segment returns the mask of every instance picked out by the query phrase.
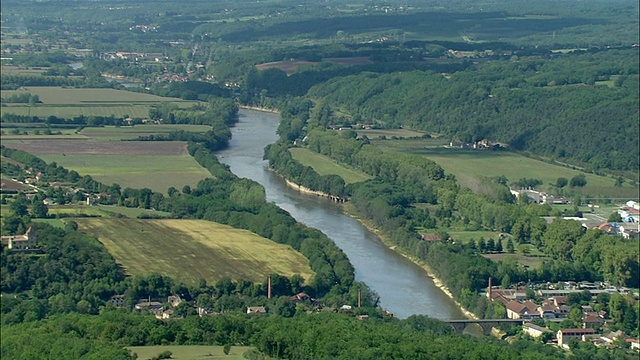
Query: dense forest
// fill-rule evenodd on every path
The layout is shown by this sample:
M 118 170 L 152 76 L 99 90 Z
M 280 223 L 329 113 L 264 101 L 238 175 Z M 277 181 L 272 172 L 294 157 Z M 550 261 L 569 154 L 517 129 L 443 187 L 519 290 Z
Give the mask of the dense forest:
M 562 351 L 524 340 L 517 341 L 513 344 L 453 335 L 449 326 L 423 316 L 413 316 L 405 320 L 387 319 L 360 321 L 353 317 L 330 313 L 302 314 L 289 318 L 271 316 L 265 317 L 253 317 L 233 315 L 201 318 L 193 317 L 171 322 L 163 322 L 149 316 L 141 316 L 116 310 L 105 310 L 101 315 L 90 317 L 74 314 L 57 316 L 41 322 L 29 322 L 17 325 L 3 326 L 2 356 L 18 359 L 53 357 L 60 358 L 81 358 L 89 355 L 93 358 L 128 359 L 133 357 L 121 346 L 144 344 L 241 344 L 255 346 L 258 351 L 273 358 L 301 359 L 318 358 L 353 359 L 389 359 L 406 358 L 419 359 L 442 358 L 480 358 L 484 356 L 493 359 L 556 359 L 565 357 Z M 596 355 L 600 359 L 614 359 L 610 353 L 586 347 L 575 351 L 576 358 Z
M 431 72 L 413 72 L 385 75 L 363 74 L 352 77 L 336 78 L 314 88 L 309 93 L 310 97 L 323 100 L 337 111 L 347 111 L 353 118 L 333 120 L 355 123 L 370 123 L 384 127 L 407 127 L 441 134 L 468 142 L 478 141 L 487 138 L 493 141 L 506 143 L 512 149 L 525 150 L 566 161 L 571 161 L 594 169 L 633 170 L 638 168 L 638 158 L 633 149 L 638 149 L 638 89 L 638 50 L 600 52 L 593 54 L 573 54 L 545 60 L 527 59 L 479 64 L 468 70 L 446 76 Z M 596 86 L 596 81 L 616 76 L 614 87 Z

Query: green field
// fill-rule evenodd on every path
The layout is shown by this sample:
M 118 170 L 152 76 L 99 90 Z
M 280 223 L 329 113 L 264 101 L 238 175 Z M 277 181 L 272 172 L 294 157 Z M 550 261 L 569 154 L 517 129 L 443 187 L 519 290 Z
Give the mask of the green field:
M 40 157 L 47 162 L 54 162 L 70 170 L 74 170 L 83 175 L 90 175 L 96 180 L 108 184 L 120 184 L 123 188 L 128 187 L 141 189 L 146 188 L 159 192 L 166 193 L 167 189 L 172 186 L 180 190 L 184 185 L 194 186 L 201 180 L 207 177 L 211 177 L 207 170 L 203 168 L 188 154 L 180 155 L 106 155 L 90 154 L 66 155 L 41 154 Z
M 527 256 L 519 254 L 513 254 L 503 253 L 501 254 L 487 254 L 481 255 L 484 257 L 496 262 L 499 261 L 504 260 L 508 258 L 513 258 L 522 266 L 532 268 L 536 268 L 540 263 L 547 258 L 541 257 L 537 257 Z
M 169 102 L 181 108 L 187 108 L 197 103 L 196 101 L 189 101 L 173 98 L 166 98 L 154 95 L 132 92 L 124 90 L 106 89 L 87 89 L 55 87 L 34 87 L 25 87 L 24 90 L 0 90 L 0 96 L 6 98 L 13 94 L 26 92 L 39 97 L 41 103 L 33 106 L 26 104 L 7 104 L 0 109 L 0 113 L 13 113 L 19 115 L 23 115 L 43 117 L 54 116 L 68 118 L 82 115 L 89 116 L 112 116 L 121 117 L 125 115 L 135 118 L 147 118 L 150 106 L 157 106 Z
M 422 137 L 427 133 L 412 130 L 404 129 L 358 129 L 356 131 L 359 137 L 366 136 L 371 139 L 375 139 L 383 136 L 390 139 L 393 138 L 409 138 Z
M 118 127 L 114 126 L 92 127 L 85 127 L 80 133 L 81 135 L 92 136 L 126 136 L 133 135 L 138 136 L 150 134 L 156 134 L 169 133 L 173 131 L 184 130 L 184 131 L 202 133 L 211 130 L 211 126 L 207 125 L 175 124 L 138 124 L 140 125 L 128 126 L 122 126 Z
M 214 360 L 218 359 L 241 360 L 245 358 L 241 355 L 251 348 L 243 346 L 232 346 L 228 355 L 224 355 L 223 346 L 186 345 L 179 346 L 138 346 L 126 347 L 133 353 L 138 355 L 137 360 L 148 360 L 158 355 L 163 352 L 168 351 L 172 353 L 171 359 L 182 360 Z
M 426 146 L 418 140 L 412 141 L 399 141 L 379 141 L 374 144 L 385 151 L 395 151 L 422 155 L 436 162 L 448 173 L 454 174 L 462 186 L 468 186 L 474 183 L 478 177 L 490 177 L 504 175 L 512 182 L 524 178 L 535 178 L 543 181 L 542 190 L 552 190 L 549 185 L 556 182 L 557 178 L 562 177 L 569 179 L 579 174 L 585 174 L 587 182 L 586 187 L 579 189 L 574 189 L 583 194 L 599 194 L 617 198 L 630 197 L 637 197 L 638 189 L 625 183 L 623 187 L 613 187 L 615 181 L 613 178 L 584 173 L 580 171 L 530 158 L 511 152 L 501 151 L 455 149 Z
M 59 219 L 32 219 L 33 222 L 40 223 L 46 223 L 56 228 L 64 228 L 66 224 Z
M 116 140 L 129 139 L 140 136 L 147 136 L 153 134 L 166 134 L 175 131 L 183 130 L 188 132 L 203 133 L 212 129 L 209 125 L 172 124 L 140 124 L 132 126 L 115 126 L 85 127 L 79 133 L 77 127 L 48 126 L 43 123 L 27 123 L 23 124 L 15 123 L 2 123 L 0 128 L 3 132 L 2 136 L 2 140 L 57 139 L 91 139 L 99 141 L 112 141 Z M 48 128 L 54 135 L 45 135 L 44 133 Z M 15 134 L 16 130 L 19 134 Z M 23 135 L 26 131 L 27 135 Z
M 185 142 L 174 141 L 168 142 L 133 141 L 101 141 L 122 136 L 107 132 L 113 130 L 121 131 L 123 129 L 113 127 L 100 136 L 92 137 L 88 139 L 86 135 L 78 135 L 76 139 L 57 137 L 42 138 L 37 136 L 23 137 L 24 139 L 2 138 L 1 144 L 8 147 L 23 150 L 33 154 L 48 162 L 54 162 L 70 170 L 74 170 L 83 175 L 90 175 L 95 179 L 109 185 L 116 183 L 123 187 L 146 188 L 165 193 L 170 186 L 180 189 L 185 185 L 195 186 L 200 180 L 211 176 L 208 171 L 200 166 L 187 152 Z
M 289 277 L 298 273 L 308 281 L 313 275 L 308 260 L 288 246 L 275 243 L 248 231 L 236 229 L 222 224 L 199 220 L 147 220 L 116 218 L 76 218 L 81 231 L 97 237 L 129 275 L 148 275 L 156 273 L 168 276 L 186 283 L 197 283 L 202 277 L 212 284 L 224 277 L 235 279 L 241 278 L 256 282 L 262 282 L 268 274 L 277 273 Z
M 370 178 L 370 176 L 361 172 L 345 167 L 337 163 L 328 157 L 325 156 L 304 148 L 292 148 L 288 150 L 291 152 L 293 158 L 305 166 L 311 166 L 320 176 L 329 175 L 337 175 L 343 178 L 346 184 L 361 182 Z
M 462 243 L 466 243 L 473 239 L 477 242 L 482 236 L 486 241 L 491 238 L 498 240 L 499 233 L 494 231 L 448 231 L 449 234 L 454 241 Z
M 123 216 L 131 218 L 136 218 L 143 215 L 151 217 L 168 217 L 171 215 L 167 212 L 138 208 L 131 208 L 119 206 L 97 205 L 88 206 L 83 204 L 76 204 L 74 205 L 49 205 L 48 207 L 50 216 L 54 216 L 58 214 L 63 214 L 67 216 L 82 216 L 84 215 L 106 217 Z
M 3 75 L 17 75 L 26 76 L 24 75 L 33 76 L 41 76 L 43 72 L 49 68 L 35 68 L 12 66 L 1 66 L 0 71 Z M 19 43 L 28 43 L 32 40 L 24 39 L 23 41 L 10 39 L 2 40 L 3 46 L 4 44 Z
M 7 97 L 16 93 L 28 93 L 38 96 L 43 105 L 81 105 L 89 103 L 96 104 L 129 103 L 160 103 L 168 101 L 179 103 L 195 104 L 197 101 L 189 101 L 173 98 L 167 98 L 154 95 L 106 88 L 75 88 L 53 87 L 31 86 L 22 88 L 25 90 L 1 90 L 1 97 Z

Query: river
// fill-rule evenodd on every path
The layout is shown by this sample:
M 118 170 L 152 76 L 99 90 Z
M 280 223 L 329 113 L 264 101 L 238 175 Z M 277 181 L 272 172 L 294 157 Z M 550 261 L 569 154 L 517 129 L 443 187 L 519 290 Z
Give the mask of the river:
M 360 222 L 342 213 L 341 206 L 326 199 L 312 195 L 302 194 L 286 185 L 285 181 L 267 168 L 267 162 L 262 160 L 264 147 L 277 141 L 276 129 L 280 118 L 278 114 L 242 109 L 239 113 L 239 121 L 232 129 L 233 136 L 229 148 L 218 153 L 220 161 L 229 165 L 232 172 L 238 176 L 251 179 L 263 185 L 266 192 L 267 201 L 272 202 L 287 211 L 298 221 L 308 226 L 319 229 L 332 239 L 348 256 L 355 269 L 356 279 L 365 283 L 380 296 L 380 306 L 392 312 L 399 318 L 405 318 L 413 314 L 422 314 L 441 319 L 461 319 L 465 316 L 452 300 L 436 286 L 423 269 L 397 253 L 387 248 L 378 237 L 367 229 Z

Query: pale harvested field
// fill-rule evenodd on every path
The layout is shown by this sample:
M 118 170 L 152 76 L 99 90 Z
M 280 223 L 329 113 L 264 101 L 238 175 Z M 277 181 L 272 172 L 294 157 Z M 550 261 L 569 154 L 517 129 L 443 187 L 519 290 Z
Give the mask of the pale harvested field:
M 77 222 L 80 230 L 95 236 L 102 242 L 118 263 L 122 265 L 127 273 L 133 275 L 147 275 L 158 273 L 186 283 L 194 283 L 203 278 L 212 283 L 224 277 L 235 279 L 245 279 L 255 282 L 263 282 L 270 273 L 277 273 L 289 277 L 298 273 L 307 280 L 313 275 L 307 259 L 288 246 L 275 243 L 248 231 L 236 229 L 222 224 L 200 220 L 147 220 L 111 218 L 90 219 L 78 218 Z

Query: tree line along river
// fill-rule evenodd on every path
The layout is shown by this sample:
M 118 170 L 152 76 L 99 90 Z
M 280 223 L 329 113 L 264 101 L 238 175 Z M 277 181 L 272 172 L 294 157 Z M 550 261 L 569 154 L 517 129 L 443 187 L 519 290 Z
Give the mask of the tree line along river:
M 243 109 L 239 111 L 239 122 L 231 129 L 233 136 L 227 149 L 218 153 L 220 161 L 230 166 L 232 172 L 238 176 L 251 179 L 264 186 L 267 199 L 287 211 L 298 221 L 306 225 L 320 230 L 328 236 L 346 253 L 355 269 L 356 280 L 364 282 L 380 296 L 380 306 L 392 312 L 399 318 L 405 318 L 413 314 L 422 314 L 441 319 L 462 319 L 464 315 L 451 298 L 438 288 L 424 270 L 404 257 L 385 246 L 378 237 L 356 220 L 343 213 L 341 206 L 321 197 L 301 193 L 287 185 L 281 177 L 269 170 L 266 161 L 262 160 L 264 148 L 278 139 L 276 131 L 280 118 L 279 114 Z

